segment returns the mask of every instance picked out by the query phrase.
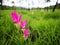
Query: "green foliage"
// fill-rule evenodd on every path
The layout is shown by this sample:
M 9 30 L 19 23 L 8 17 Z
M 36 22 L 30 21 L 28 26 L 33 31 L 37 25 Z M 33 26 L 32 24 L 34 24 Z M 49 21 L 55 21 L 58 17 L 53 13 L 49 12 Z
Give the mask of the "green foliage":
M 29 32 L 30 34 L 28 38 L 28 40 L 24 41 L 24 39 L 22 35 L 23 35 L 23 33 L 17 30 L 11 18 L 11 13 L 13 10 L 0 10 L 0 45 L 60 45 L 60 10 L 56 10 L 54 13 L 49 10 L 48 12 L 45 10 L 29 10 L 31 11 L 27 10 L 15 10 L 18 14 L 22 14 L 21 13 L 23 14 L 23 19 L 22 20 L 28 19 L 28 23 L 27 27 L 29 28 Z

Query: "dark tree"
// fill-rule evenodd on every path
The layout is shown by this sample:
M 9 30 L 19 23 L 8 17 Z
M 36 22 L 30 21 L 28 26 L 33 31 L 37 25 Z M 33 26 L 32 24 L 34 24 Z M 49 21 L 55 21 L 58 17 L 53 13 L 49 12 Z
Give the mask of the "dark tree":
M 2 0 L 0 0 L 0 7 L 2 4 Z
M 0 0 L 0 6 L 2 10 L 2 0 Z
M 46 0 L 46 2 L 50 2 L 50 0 Z
M 48 2 L 50 2 L 50 0 L 46 0 L 46 4 Z M 44 8 L 47 9 L 48 12 L 48 7 Z
M 15 2 L 13 1 L 10 3 L 15 4 Z M 12 9 L 14 9 L 14 5 L 13 4 Z
M 57 0 L 56 4 L 53 9 L 53 13 L 54 12 L 58 4 L 58 0 Z

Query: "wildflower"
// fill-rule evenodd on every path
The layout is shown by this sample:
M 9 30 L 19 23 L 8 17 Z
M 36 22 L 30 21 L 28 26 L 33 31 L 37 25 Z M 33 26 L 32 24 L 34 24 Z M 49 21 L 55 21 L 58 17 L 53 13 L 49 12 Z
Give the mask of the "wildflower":
M 26 20 L 23 22 L 21 22 L 21 26 L 23 29 L 27 26 L 25 25 L 29 22 Z
M 28 29 L 26 27 L 27 22 L 28 24 L 28 20 L 22 21 L 22 15 L 19 16 L 16 12 L 12 12 L 11 16 L 14 23 L 17 29 L 19 30 L 20 26 L 22 27 L 23 34 L 25 41 L 28 37 Z
M 16 28 L 19 28 L 21 23 L 22 15 L 19 16 L 16 12 L 12 12 L 11 16 L 15 25 L 16 25 Z
M 26 40 L 27 39 L 29 34 L 28 29 L 25 28 L 23 34 L 24 39 Z
M 16 12 L 12 12 L 11 16 L 15 24 L 16 23 L 21 22 L 22 16 L 22 15 L 19 16 Z

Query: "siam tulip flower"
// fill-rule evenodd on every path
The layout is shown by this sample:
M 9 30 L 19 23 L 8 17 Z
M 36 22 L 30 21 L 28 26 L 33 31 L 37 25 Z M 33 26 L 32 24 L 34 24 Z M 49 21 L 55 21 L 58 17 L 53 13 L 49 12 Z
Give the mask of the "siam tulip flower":
M 16 23 L 21 22 L 22 16 L 22 15 L 19 16 L 16 12 L 12 12 L 11 16 L 15 24 Z
M 21 26 L 23 30 L 25 28 L 27 23 L 28 23 L 28 20 L 23 21 L 25 22 L 21 22 Z
M 28 34 L 28 29 L 25 28 L 23 34 L 25 41 L 28 37 L 29 33 Z
M 19 28 L 21 23 L 22 15 L 19 16 L 16 12 L 12 12 L 11 16 L 15 25 L 16 25 L 16 28 Z
M 26 27 L 27 22 L 28 24 L 28 20 L 22 21 L 22 15 L 19 16 L 16 12 L 12 12 L 11 16 L 14 23 L 17 29 L 19 30 L 20 26 L 22 27 L 23 34 L 25 41 L 28 37 L 28 29 Z

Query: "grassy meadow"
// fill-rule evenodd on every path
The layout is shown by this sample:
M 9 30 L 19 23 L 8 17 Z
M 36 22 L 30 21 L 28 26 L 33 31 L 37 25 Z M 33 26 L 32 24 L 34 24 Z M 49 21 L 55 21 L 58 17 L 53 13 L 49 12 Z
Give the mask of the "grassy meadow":
M 53 12 L 50 10 L 46 11 L 48 10 L 41 10 L 37 9 L 33 10 L 27 10 L 21 9 L 19 10 L 0 10 L 0 45 L 60 45 L 60 9 L 56 9 L 55 12 Z M 12 11 L 16 11 L 19 15 L 22 14 L 23 16 L 22 15 L 22 20 L 23 20 L 27 19 L 28 21 L 28 23 L 26 27 L 30 29 L 29 30 L 30 35 L 29 35 L 27 40 L 25 42 L 24 39 L 22 36 L 21 32 L 18 31 L 15 26 L 11 17 L 11 15 Z

